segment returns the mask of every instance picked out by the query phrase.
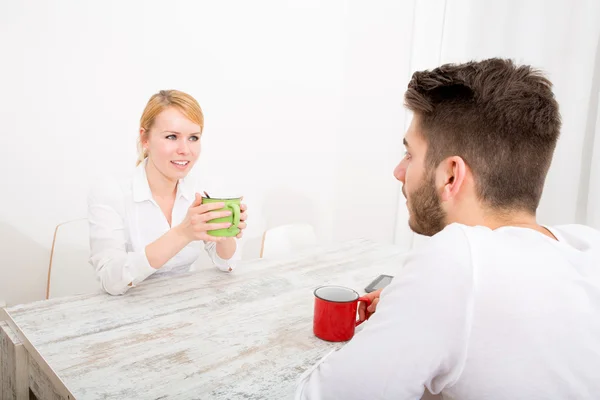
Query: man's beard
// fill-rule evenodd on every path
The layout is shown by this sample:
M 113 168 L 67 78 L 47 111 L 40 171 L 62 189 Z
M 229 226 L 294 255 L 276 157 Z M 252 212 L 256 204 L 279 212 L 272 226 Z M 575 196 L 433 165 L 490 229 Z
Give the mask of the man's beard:
M 415 233 L 427 236 L 432 236 L 444 229 L 445 225 L 446 215 L 441 206 L 441 201 L 435 187 L 434 178 L 433 174 L 428 174 L 429 176 L 425 179 L 420 187 L 410 194 L 410 198 L 407 203 L 409 212 L 409 226 Z

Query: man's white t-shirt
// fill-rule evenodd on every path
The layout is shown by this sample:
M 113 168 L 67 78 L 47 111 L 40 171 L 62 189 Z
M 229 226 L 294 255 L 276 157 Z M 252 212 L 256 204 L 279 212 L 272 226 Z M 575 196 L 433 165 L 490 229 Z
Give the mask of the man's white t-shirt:
M 383 290 L 377 310 L 359 333 L 340 350 L 329 355 L 301 378 L 296 397 L 302 399 L 420 399 L 426 386 L 433 393 L 443 393 L 445 399 L 475 400 L 536 399 L 600 399 L 600 232 L 585 226 L 573 225 L 548 228 L 559 241 L 529 228 L 505 227 L 494 229 L 451 224 L 411 254 L 390 285 Z

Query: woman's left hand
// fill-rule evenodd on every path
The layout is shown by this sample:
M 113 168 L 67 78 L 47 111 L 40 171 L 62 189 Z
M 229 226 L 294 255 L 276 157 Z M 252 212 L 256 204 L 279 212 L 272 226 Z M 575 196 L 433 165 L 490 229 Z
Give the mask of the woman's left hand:
M 244 229 L 247 227 L 246 221 L 247 217 L 247 206 L 245 203 L 241 203 L 240 206 L 240 222 L 238 225 L 238 229 L 239 227 L 240 231 L 236 237 L 237 239 L 242 238 Z M 241 199 L 243 200 L 243 196 Z

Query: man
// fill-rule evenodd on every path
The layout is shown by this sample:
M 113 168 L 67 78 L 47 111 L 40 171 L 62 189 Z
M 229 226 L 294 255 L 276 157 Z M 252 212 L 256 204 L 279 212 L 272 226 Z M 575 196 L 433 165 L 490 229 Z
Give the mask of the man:
M 431 71 L 415 72 L 404 98 L 414 116 L 404 140 L 407 153 L 393 173 L 402 184 L 410 216 L 409 225 L 414 232 L 433 237 L 425 244 L 412 252 L 390 285 L 381 292 L 376 311 L 358 334 L 342 349 L 329 355 L 301 378 L 297 399 L 420 399 L 425 389 L 451 399 L 600 399 L 600 232 L 581 225 L 547 227 L 537 223 L 536 212 L 560 130 L 560 114 L 548 79 L 528 66 L 516 66 L 510 60 L 491 59 L 478 62 L 442 66 Z

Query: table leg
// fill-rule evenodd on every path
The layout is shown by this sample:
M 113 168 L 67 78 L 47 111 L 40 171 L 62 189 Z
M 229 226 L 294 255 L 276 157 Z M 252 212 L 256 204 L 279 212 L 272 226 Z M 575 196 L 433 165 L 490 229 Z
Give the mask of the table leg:
M 44 367 L 37 363 L 35 359 L 30 356 L 28 357 L 29 373 L 29 385 L 34 399 L 38 399 L 43 400 L 47 399 L 58 400 L 70 400 L 73 398 L 68 395 L 62 395 L 59 390 L 55 387 L 51 380 L 46 373 Z
M 19 338 L 5 321 L 0 321 L 0 399 L 25 400 L 29 398 L 28 363 L 27 351 Z

